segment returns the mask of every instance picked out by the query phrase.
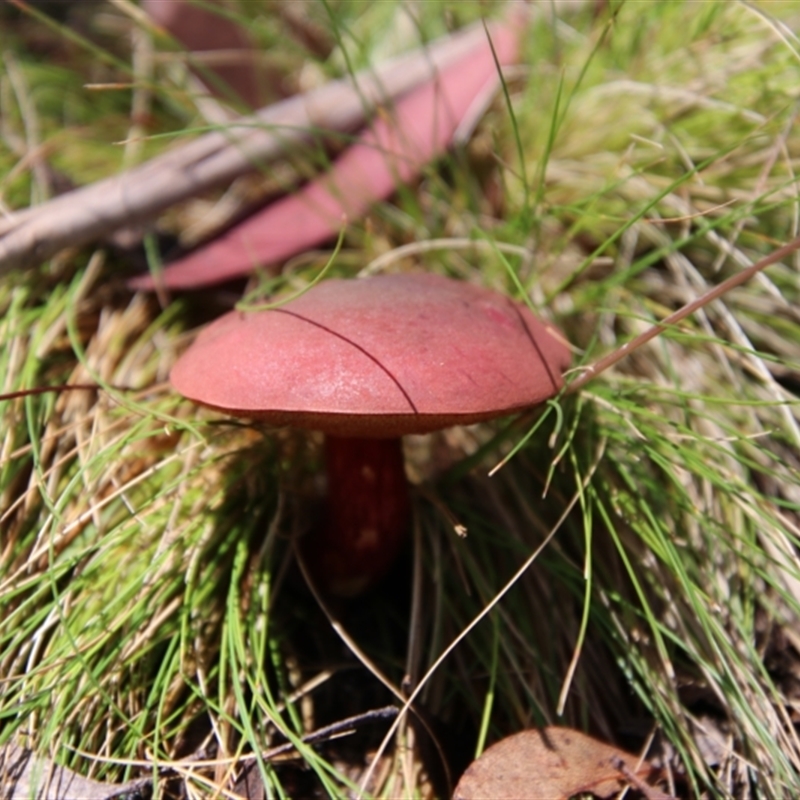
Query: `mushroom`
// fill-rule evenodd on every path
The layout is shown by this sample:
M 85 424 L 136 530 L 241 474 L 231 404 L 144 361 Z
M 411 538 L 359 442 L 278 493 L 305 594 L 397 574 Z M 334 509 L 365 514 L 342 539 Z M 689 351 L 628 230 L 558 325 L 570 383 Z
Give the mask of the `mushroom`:
M 557 393 L 570 358 L 568 347 L 555 329 L 537 319 L 525 306 L 491 290 L 431 274 L 395 274 L 352 280 L 328 280 L 282 305 L 255 312 L 232 311 L 205 328 L 172 368 L 171 383 L 185 397 L 228 414 L 324 432 L 328 484 L 326 523 L 309 538 L 305 550 L 317 581 L 331 593 L 350 597 L 373 585 L 387 571 L 404 541 L 410 514 L 409 492 L 402 454 L 401 437 L 511 414 L 538 404 Z

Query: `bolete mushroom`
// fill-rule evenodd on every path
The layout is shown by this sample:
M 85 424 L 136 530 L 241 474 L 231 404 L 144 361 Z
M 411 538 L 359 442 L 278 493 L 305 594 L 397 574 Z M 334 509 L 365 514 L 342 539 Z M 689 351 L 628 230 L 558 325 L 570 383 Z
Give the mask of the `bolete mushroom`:
M 537 319 L 525 306 L 484 288 L 431 274 L 395 274 L 352 280 L 327 280 L 285 304 L 257 312 L 230 312 L 206 328 L 176 363 L 171 374 L 172 385 L 187 398 L 232 415 L 326 433 L 327 512 L 324 526 L 309 538 L 306 552 L 323 587 L 338 595 L 354 595 L 375 583 L 388 569 L 404 541 L 411 510 L 400 437 L 511 414 L 536 405 L 556 394 L 562 385 L 561 373 L 569 365 L 569 350 L 555 329 Z

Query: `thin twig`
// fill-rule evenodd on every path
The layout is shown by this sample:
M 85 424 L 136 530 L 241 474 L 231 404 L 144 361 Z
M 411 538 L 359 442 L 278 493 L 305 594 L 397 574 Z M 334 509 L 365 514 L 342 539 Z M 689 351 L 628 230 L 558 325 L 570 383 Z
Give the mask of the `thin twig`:
M 700 296 L 611 353 L 592 364 L 582 369 L 582 374 L 570 383 L 566 389 L 566 393 L 573 393 L 602 373 L 669 328 L 720 297 L 729 291 L 744 283 L 767 267 L 780 261 L 787 256 L 800 249 L 800 236 L 749 267 L 742 270 Z

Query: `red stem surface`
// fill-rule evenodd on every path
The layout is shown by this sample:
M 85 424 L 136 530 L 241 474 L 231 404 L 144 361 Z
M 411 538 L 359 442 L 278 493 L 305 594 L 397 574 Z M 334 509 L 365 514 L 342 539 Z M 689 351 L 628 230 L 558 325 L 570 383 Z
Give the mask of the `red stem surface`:
M 407 538 L 410 519 L 410 498 L 400 438 L 373 439 L 327 436 L 325 448 L 328 489 L 325 522 L 309 539 L 305 549 L 306 560 L 320 586 L 330 593 L 339 596 L 354 596 L 375 585 L 390 568 Z

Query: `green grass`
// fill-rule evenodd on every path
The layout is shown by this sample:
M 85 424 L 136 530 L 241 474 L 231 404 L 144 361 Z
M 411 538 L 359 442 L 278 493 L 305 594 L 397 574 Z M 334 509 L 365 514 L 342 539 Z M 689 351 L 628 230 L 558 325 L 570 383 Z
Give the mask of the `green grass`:
M 90 247 L 0 279 L 0 392 L 65 383 L 99 383 L 105 388 L 0 401 L 0 743 L 16 738 L 98 780 L 141 774 L 136 764 L 172 765 L 200 797 L 225 784 L 225 766 L 194 768 L 186 759 L 203 745 L 211 760 L 264 751 L 285 740 L 296 742 L 303 762 L 262 760 L 258 767 L 273 796 L 344 795 L 361 781 L 388 725 L 364 727 L 354 738 L 309 747 L 299 737 L 325 724 L 394 701 L 407 674 L 413 688 L 455 639 L 460 641 L 420 686 L 419 701 L 441 723 L 441 744 L 469 760 L 482 746 L 533 724 L 569 724 L 636 751 L 653 735 L 676 795 L 782 798 L 800 793 L 796 674 L 800 657 L 800 480 L 798 259 L 787 259 L 672 328 L 549 409 L 538 428 L 500 471 L 486 476 L 524 437 L 533 420 L 453 430 L 407 442 L 408 469 L 417 485 L 415 551 L 369 601 L 328 608 L 346 632 L 345 644 L 304 584 L 290 542 L 309 527 L 320 475 L 319 437 L 228 422 L 173 395 L 165 378 L 195 326 L 234 298 L 215 297 L 210 311 L 190 294 L 165 306 L 123 288 L 126 260 Z M 419 184 L 350 226 L 333 270 L 351 276 L 396 246 L 435 239 L 472 239 L 529 247 L 532 259 L 484 246 L 436 248 L 400 262 L 479 282 L 518 295 L 521 285 L 541 314 L 556 322 L 575 347 L 575 373 L 797 234 L 796 131 L 800 5 L 616 2 L 599 9 L 567 5 L 558 21 L 537 17 L 526 37 L 523 73 L 512 78 L 469 144 L 431 167 Z M 50 165 L 82 184 L 169 146 L 171 134 L 205 125 L 166 54 L 146 79 L 135 72 L 127 32 L 137 24 L 123 6 L 101 5 L 75 30 L 109 56 L 102 61 L 59 24 L 24 15 L 7 18 L 3 54 L 15 62 L 21 81 L 0 75 L 0 199 L 7 208 L 25 207 L 44 192 L 40 174 L 21 163 L 35 129 Z M 291 82 L 303 65 L 331 78 L 478 17 L 480 3 L 421 3 L 417 23 L 408 26 L 398 3 L 327 2 L 309 11 L 329 40 L 329 59 L 307 53 L 275 14 L 244 2 L 238 6 Z M 425 734 L 401 723 L 367 787 L 373 796 L 430 796 L 432 762 L 403 748 Z M 81 89 L 89 81 L 143 81 L 154 90 L 143 150 L 125 150 L 131 93 Z M 181 236 L 217 201 L 206 196 L 169 213 L 160 225 Z M 286 276 L 287 289 L 301 290 L 327 262 L 326 254 Z M 486 610 L 538 546 L 543 551 L 490 610 Z M 241 202 L 260 191 L 254 178 L 237 185 Z M 415 605 L 409 601 L 414 567 L 418 585 Z M 174 53 L 175 47 L 158 39 L 157 52 Z M 54 55 L 43 67 L 43 42 Z

